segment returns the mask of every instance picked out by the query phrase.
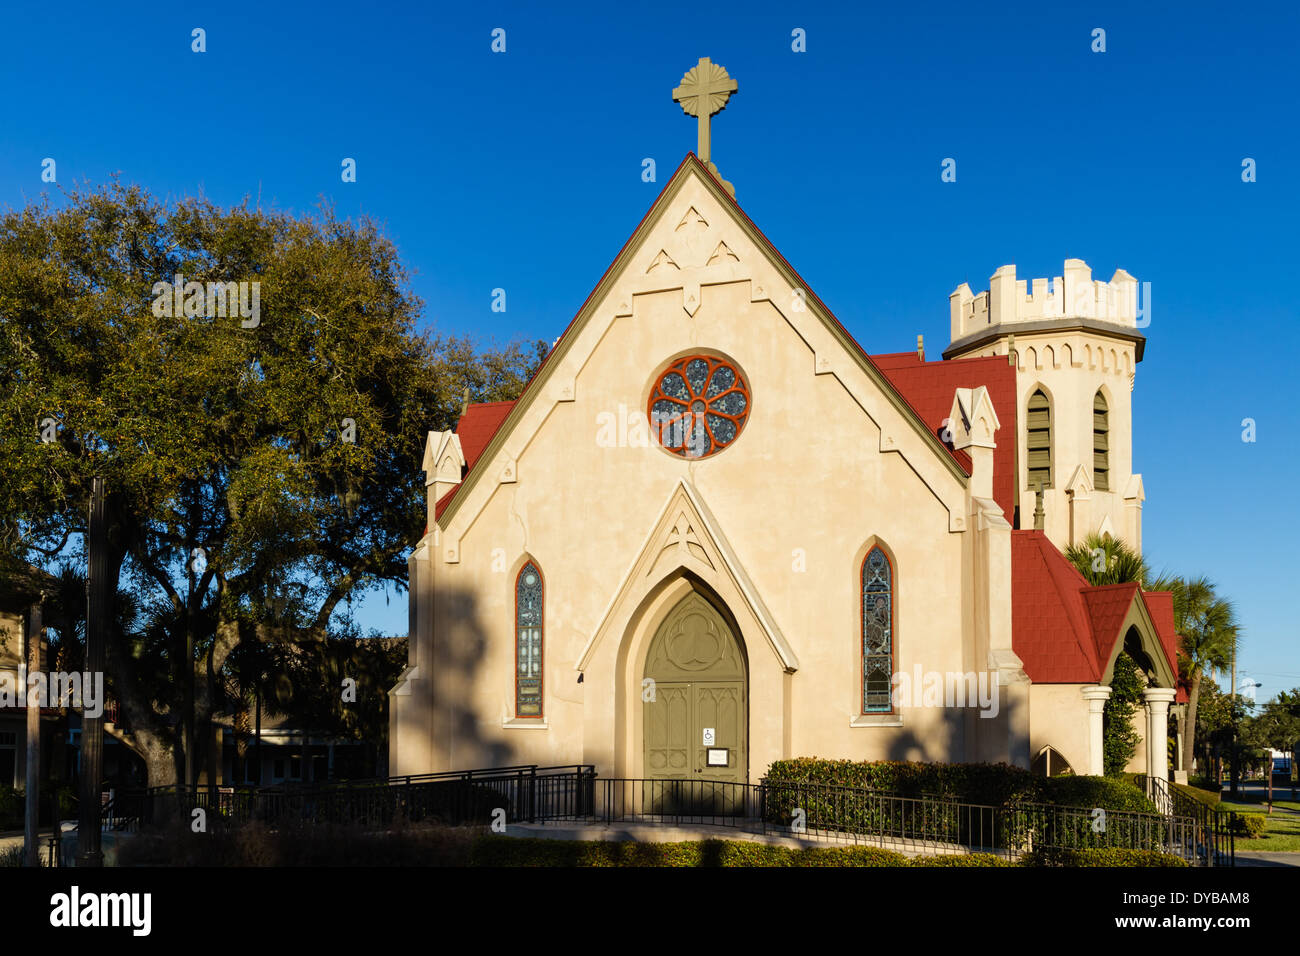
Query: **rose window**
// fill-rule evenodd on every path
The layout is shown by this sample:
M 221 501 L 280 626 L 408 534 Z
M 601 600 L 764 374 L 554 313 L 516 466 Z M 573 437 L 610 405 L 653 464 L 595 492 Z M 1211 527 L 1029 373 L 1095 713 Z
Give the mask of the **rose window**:
M 751 405 L 749 388 L 738 370 L 726 360 L 710 356 L 687 356 L 670 364 L 659 376 L 650 397 L 648 414 L 652 435 L 668 451 L 686 458 L 704 458 L 716 453 L 735 441 L 744 425 Z

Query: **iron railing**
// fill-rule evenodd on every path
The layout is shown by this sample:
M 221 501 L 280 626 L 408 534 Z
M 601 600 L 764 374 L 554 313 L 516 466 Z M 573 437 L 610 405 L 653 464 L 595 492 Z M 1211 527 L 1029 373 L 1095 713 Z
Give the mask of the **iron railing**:
M 1163 812 L 1194 820 L 1195 828 L 1191 841 L 1190 852 L 1200 866 L 1235 866 L 1235 835 L 1238 814 L 1203 803 L 1167 781 L 1139 773 L 1136 777 L 1136 784 L 1146 792 Z
M 256 821 L 273 826 L 291 822 L 304 825 L 327 824 L 387 827 L 400 821 L 455 825 L 529 822 L 539 819 L 568 819 L 591 816 L 595 770 L 588 766 L 543 767 L 521 766 L 303 785 L 290 784 L 259 788 L 194 787 L 181 785 L 115 792 L 104 809 L 104 827 L 130 831 L 194 818 L 194 810 L 203 810 L 207 830 Z
M 549 767 L 528 765 L 367 780 L 257 788 L 170 787 L 117 792 L 105 809 L 105 826 L 128 830 L 180 820 L 190 822 L 196 809 L 205 810 L 208 830 L 256 821 L 271 826 L 337 824 L 387 829 L 400 822 L 461 825 L 589 823 L 709 826 L 821 841 L 857 842 L 914 852 L 945 853 L 986 852 L 1013 860 L 1030 851 L 1114 848 L 1160 851 L 1178 856 L 1193 865 L 1234 865 L 1231 813 L 1216 813 L 1174 788 L 1167 788 L 1167 813 L 1145 813 L 1030 803 L 997 806 L 965 803 L 933 795 L 913 796 L 862 788 L 765 779 L 758 784 L 692 779 L 599 778 L 591 765 Z
M 600 778 L 590 822 L 606 824 L 705 825 L 819 841 L 863 842 L 898 850 L 935 853 L 985 852 L 1013 860 L 1032 850 L 1045 851 L 1115 848 L 1158 851 L 1176 855 L 1194 865 L 1207 863 L 1197 844 L 1199 826 L 1193 817 L 1027 803 L 1005 806 L 971 804 L 934 796 L 908 796 L 870 789 L 766 779 L 757 785 L 693 779 Z

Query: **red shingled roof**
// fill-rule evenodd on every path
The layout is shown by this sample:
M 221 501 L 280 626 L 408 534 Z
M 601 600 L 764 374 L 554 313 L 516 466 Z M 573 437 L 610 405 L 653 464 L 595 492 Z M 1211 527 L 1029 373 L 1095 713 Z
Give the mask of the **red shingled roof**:
M 986 386 L 1001 426 L 995 438 L 997 446 L 994 452 L 994 499 L 1002 509 L 1008 523 L 1013 521 L 1016 498 L 1015 452 L 1017 431 L 1016 406 L 1016 369 L 1002 356 L 969 358 L 944 361 L 923 362 L 915 351 L 874 355 L 870 358 L 891 383 L 911 404 L 931 431 L 942 439 L 944 421 L 948 418 L 956 389 Z M 971 468 L 970 456 L 963 451 L 955 451 L 949 447 L 949 451 L 968 474 Z
M 1179 637 L 1176 631 L 1173 607 L 1173 592 L 1149 592 L 1143 591 L 1143 599 L 1156 626 L 1162 645 L 1169 660 L 1174 663 L 1177 671 L 1177 657 Z M 1177 690 L 1176 702 L 1182 703 L 1187 701 L 1189 686 L 1180 674 Z
M 1031 680 L 1036 683 L 1095 683 L 1100 680 L 1116 642 L 1124 638 L 1119 629 L 1139 595 L 1150 614 L 1165 655 L 1177 673 L 1176 642 L 1171 593 L 1142 591 L 1135 582 L 1092 587 L 1041 531 L 1019 530 L 1012 532 L 1012 615 L 1013 647 Z M 1185 700 L 1185 692 L 1180 689 L 1178 700 Z
M 1011 531 L 1012 624 L 1013 647 L 1030 679 L 1037 683 L 1092 683 L 1098 679 L 1103 669 L 1092 634 L 1092 625 L 1081 593 L 1088 583 L 1040 531 Z
M 466 466 L 462 473 L 462 486 L 465 478 L 473 467 L 514 405 L 513 401 L 470 404 L 459 420 L 456 429 L 466 461 Z M 440 517 L 443 511 L 461 485 L 457 485 L 442 496 L 435 505 L 435 518 Z

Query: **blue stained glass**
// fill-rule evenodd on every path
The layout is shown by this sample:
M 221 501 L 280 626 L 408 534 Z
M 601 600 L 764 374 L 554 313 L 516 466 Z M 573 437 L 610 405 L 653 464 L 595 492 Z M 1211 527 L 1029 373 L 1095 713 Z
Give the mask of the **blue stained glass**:
M 721 366 L 714 371 L 710 379 L 706 397 L 713 397 L 732 387 L 735 382 L 735 372 L 727 366 Z
M 889 562 L 880 548 L 873 548 L 862 567 L 862 624 L 861 629 L 863 672 L 863 713 L 892 712 L 892 703 L 890 696 L 893 665 L 892 640 L 892 577 Z
M 742 392 L 736 391 L 729 393 L 714 401 L 711 406 L 712 410 L 729 415 L 739 415 L 745 411 L 746 405 L 746 398 Z
M 530 562 L 521 571 L 517 580 L 516 599 L 517 654 L 516 697 L 516 716 L 540 716 L 542 711 L 543 623 L 543 586 L 540 573 L 534 564 Z
M 707 424 L 717 442 L 725 444 L 733 440 L 736 434 L 736 426 L 731 420 L 710 414 L 707 418 Z
M 678 373 L 672 372 L 665 375 L 661 383 L 661 387 L 664 393 L 672 397 L 688 401 L 691 396 L 684 379 Z
M 708 363 L 702 359 L 694 359 L 686 365 L 686 376 L 694 393 L 699 394 L 703 392 L 708 374 Z

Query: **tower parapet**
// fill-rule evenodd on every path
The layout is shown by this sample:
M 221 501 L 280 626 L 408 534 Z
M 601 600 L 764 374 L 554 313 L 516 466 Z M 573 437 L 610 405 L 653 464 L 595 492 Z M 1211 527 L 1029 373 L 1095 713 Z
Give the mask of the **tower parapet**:
M 1015 265 L 1003 265 L 992 275 L 989 290 L 974 294 L 965 282 L 950 295 L 951 344 L 944 356 L 967 351 L 1003 334 L 1051 329 L 1065 323 L 1086 326 L 1096 325 L 1099 331 L 1128 332 L 1127 337 L 1139 341 L 1143 338 L 1137 330 L 1145 325 L 1138 298 L 1138 281 L 1122 269 L 1117 270 L 1109 282 L 1092 278 L 1090 267 L 1081 259 L 1066 259 L 1062 276 L 1018 281 Z
M 1132 390 L 1146 340 L 1141 330 L 1149 324 L 1150 300 L 1145 288 L 1139 299 L 1138 280 L 1120 268 L 1109 281 L 1094 280 L 1085 261 L 1066 258 L 1062 276 L 1018 281 L 1014 264 L 1001 266 L 990 279 L 988 290 L 975 295 L 964 282 L 950 296 L 952 341 L 943 353 L 945 359 L 1003 355 L 1016 369 L 1016 507 L 1012 520 L 1020 527 L 1027 527 L 1030 517 L 1059 548 L 1077 543 L 1091 532 L 1109 533 L 1141 548 L 1142 476 L 1132 470 Z

